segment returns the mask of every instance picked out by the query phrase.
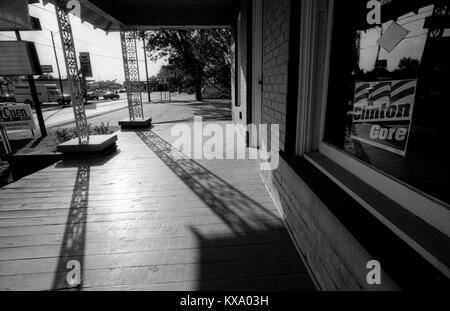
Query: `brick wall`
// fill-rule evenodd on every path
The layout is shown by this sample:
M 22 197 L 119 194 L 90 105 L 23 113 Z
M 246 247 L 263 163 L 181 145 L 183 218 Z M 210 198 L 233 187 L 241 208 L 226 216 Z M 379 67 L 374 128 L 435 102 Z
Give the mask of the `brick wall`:
M 306 264 L 314 276 L 317 284 L 322 290 L 373 290 L 368 285 L 365 278 L 367 274 L 366 263 L 372 259 L 366 251 L 334 216 L 300 177 L 299 177 L 287 163 L 280 159 L 280 167 L 273 171 L 263 171 L 262 176 L 278 208 L 283 215 L 294 240 Z M 264 80 L 263 87 L 262 124 L 280 124 L 280 149 L 284 151 L 285 141 L 287 93 L 288 85 L 290 8 L 290 0 L 263 0 L 263 74 Z M 270 149 L 270 133 L 262 132 L 262 139 Z M 377 289 L 392 289 L 391 283 L 387 282 Z
M 263 4 L 263 78 L 263 88 L 262 121 L 263 124 L 280 124 L 280 149 L 284 151 L 286 120 L 286 105 L 288 78 L 289 38 L 290 0 L 281 0 L 277 1 L 269 0 L 265 0 Z
M 367 252 L 328 209 L 320 199 L 282 158 L 279 167 L 273 171 L 263 171 L 262 175 L 275 203 L 282 214 L 285 220 L 301 256 L 313 275 L 319 288 L 323 290 L 397 290 L 396 285 L 392 282 L 384 271 L 382 272 L 383 278 L 382 284 L 375 287 L 368 285 L 366 278 L 367 273 L 366 264 L 373 259 Z
M 296 244 L 304 260 L 314 277 L 319 288 L 323 290 L 358 290 L 362 289 L 351 275 L 346 267 L 342 262 L 338 254 L 334 251 L 319 225 L 312 215 L 316 214 L 311 210 L 318 208 L 319 201 L 312 193 L 301 196 L 300 193 L 304 193 L 305 189 L 305 185 L 301 185 L 300 182 L 294 183 L 288 174 L 282 169 L 271 172 L 262 172 L 263 177 L 270 192 L 278 208 L 283 215 Z

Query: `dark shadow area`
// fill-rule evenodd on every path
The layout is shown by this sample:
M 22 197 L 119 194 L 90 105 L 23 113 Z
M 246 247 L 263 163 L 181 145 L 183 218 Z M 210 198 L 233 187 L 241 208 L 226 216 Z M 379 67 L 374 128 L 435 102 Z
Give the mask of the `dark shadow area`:
M 32 142 L 29 147 L 30 148 L 34 148 L 39 145 L 39 144 L 43 139 L 43 137 L 40 137 L 35 140 L 33 141 Z
M 168 104 L 172 103 L 175 104 L 190 103 L 194 101 L 192 100 L 183 100 L 171 99 L 170 101 L 168 100 L 152 99 L 152 102 L 148 102 L 148 104 Z
M 131 132 L 135 133 L 136 131 L 136 129 L 128 128 L 121 128 L 120 130 L 121 132 L 125 132 L 126 133 Z M 153 121 L 152 124 L 149 128 L 143 129 L 147 131 L 153 129 L 155 126 Z M 158 123 L 156 124 L 167 123 L 172 123 L 170 122 L 160 122 L 162 123 Z M 180 122 L 182 122 L 181 120 Z
M 89 163 L 89 167 L 99 166 L 103 166 L 108 162 L 121 153 L 121 150 L 116 147 L 106 152 L 102 156 L 96 155 L 78 155 L 70 157 L 64 157 L 63 160 L 56 164 L 55 168 L 77 168 L 81 166 L 85 163 Z
M 116 150 L 105 156 L 100 158 L 69 159 L 62 161 L 56 165 L 56 168 L 64 168 L 77 167 L 77 171 L 66 223 L 65 228 L 53 281 L 52 290 L 58 290 L 65 289 L 80 290 L 83 285 L 85 248 L 86 238 L 86 229 L 88 217 L 89 197 L 89 187 L 91 167 L 103 165 L 117 155 L 120 152 Z M 73 272 L 80 274 L 80 283 L 78 287 L 70 286 L 67 281 L 68 274 Z M 72 261 L 78 261 L 80 270 L 74 270 L 74 267 L 67 265 Z
M 73 267 L 66 267 L 70 261 L 78 261 L 80 269 L 79 271 L 81 283 L 76 289 L 81 289 L 84 266 L 84 257 L 86 234 L 87 211 L 89 198 L 89 189 L 90 169 L 90 165 L 79 165 L 77 172 L 74 187 L 64 234 L 54 278 L 52 289 L 65 289 L 71 287 L 66 280 L 68 274 Z
M 202 116 L 204 120 L 232 120 L 231 102 L 227 101 L 222 101 L 206 100 L 202 102 L 189 102 L 182 106 L 194 108 L 193 112 L 194 116 Z
M 31 138 L 14 139 L 10 139 L 10 144 L 13 151 L 13 152 L 21 149 L 26 147 L 28 145 L 36 139 L 33 137 L 29 137 Z M 3 143 L 0 143 L 0 157 L 5 157 L 6 155 L 6 153 L 4 149 Z
M 279 226 L 277 231 L 268 231 L 248 232 L 244 235 L 230 237 L 201 234 L 194 228 L 190 229 L 196 234 L 201 252 L 200 260 L 201 264 L 196 290 L 203 291 L 313 291 L 315 288 L 287 232 L 283 227 Z
M 146 144 L 171 171 L 227 225 L 232 233 L 225 236 L 216 233 L 212 230 L 203 232 L 191 227 L 198 240 L 201 266 L 197 282 L 197 290 L 258 290 L 313 290 L 314 286 L 285 228 L 280 216 L 271 203 L 264 206 L 251 198 L 200 164 L 186 156 L 152 131 L 137 132 L 138 137 Z

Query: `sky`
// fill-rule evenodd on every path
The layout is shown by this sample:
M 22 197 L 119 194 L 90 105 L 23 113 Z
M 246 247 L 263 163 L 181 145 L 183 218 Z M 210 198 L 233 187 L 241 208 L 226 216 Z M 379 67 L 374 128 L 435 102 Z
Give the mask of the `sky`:
M 118 82 L 122 83 L 124 79 L 124 74 L 120 40 L 120 36 L 118 32 L 107 33 L 99 29 L 94 30 L 93 26 L 87 23 L 81 23 L 80 19 L 70 13 L 70 18 L 73 34 L 75 41 L 75 49 L 78 55 L 79 52 L 89 52 L 93 74 L 93 80 L 112 80 L 117 79 Z M 41 3 L 29 5 L 30 15 L 39 19 L 42 27 L 42 31 L 21 31 L 22 40 L 31 41 L 35 42 L 41 65 L 53 65 L 53 76 L 57 77 L 56 61 L 53 50 L 50 30 L 53 31 L 62 78 L 67 77 L 61 44 L 54 5 L 50 4 L 45 6 Z M 137 44 L 140 78 L 145 82 L 145 70 L 144 55 L 142 41 L 138 40 Z M 149 76 L 157 74 L 160 68 L 166 61 L 162 60 L 155 62 L 148 60 L 148 66 Z M 0 40 L 15 40 L 15 34 L 12 32 L 0 32 Z

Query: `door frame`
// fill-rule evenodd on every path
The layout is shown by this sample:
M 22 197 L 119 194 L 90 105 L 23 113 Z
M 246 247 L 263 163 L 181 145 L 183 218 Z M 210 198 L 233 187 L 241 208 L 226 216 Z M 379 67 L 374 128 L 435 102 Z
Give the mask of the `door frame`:
M 263 80 L 263 26 L 263 4 L 261 0 L 252 0 L 252 17 L 251 38 L 252 61 L 251 68 L 252 72 L 251 75 L 252 79 L 251 83 L 252 103 L 251 102 L 252 107 L 251 111 L 252 117 L 252 123 L 258 127 L 261 125 L 262 104 Z M 256 148 L 260 148 L 260 136 L 257 132 L 255 136 L 253 133 L 249 133 L 250 139 L 249 138 L 250 147 Z

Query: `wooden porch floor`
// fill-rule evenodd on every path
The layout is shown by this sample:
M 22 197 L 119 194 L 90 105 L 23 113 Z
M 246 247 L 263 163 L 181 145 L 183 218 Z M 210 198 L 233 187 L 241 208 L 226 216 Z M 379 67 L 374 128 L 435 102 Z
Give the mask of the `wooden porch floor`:
M 235 160 L 192 161 L 171 146 L 170 124 L 156 126 L 151 132 L 119 132 L 118 151 L 105 159 L 63 161 L 0 189 L 0 290 L 45 290 L 66 288 L 67 262 L 76 260 L 81 264 L 82 290 L 314 290 L 313 284 L 260 177 L 258 162 L 251 160 Z

